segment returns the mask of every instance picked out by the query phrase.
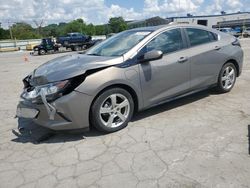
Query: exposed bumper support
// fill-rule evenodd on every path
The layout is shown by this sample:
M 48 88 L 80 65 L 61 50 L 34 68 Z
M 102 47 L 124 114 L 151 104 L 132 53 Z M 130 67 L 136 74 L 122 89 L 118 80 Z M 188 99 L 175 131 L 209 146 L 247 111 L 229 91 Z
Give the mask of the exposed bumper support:
M 55 107 L 49 103 L 47 102 L 46 97 L 44 93 L 44 89 L 42 88 L 40 92 L 40 95 L 47 111 L 48 113 L 49 118 L 50 120 L 54 120 L 55 118 L 56 111 L 57 111 Z
M 55 130 L 63 130 L 84 129 L 88 129 L 89 125 L 89 111 L 93 97 L 76 91 L 71 92 L 71 93 L 61 97 L 50 103 L 47 101 L 43 92 L 39 92 L 42 99 L 42 104 L 35 104 L 30 101 L 26 100 L 19 101 L 18 108 L 21 108 L 28 109 L 26 108 L 38 110 L 40 112 L 35 116 L 29 116 L 29 118 L 33 120 L 36 124 Z

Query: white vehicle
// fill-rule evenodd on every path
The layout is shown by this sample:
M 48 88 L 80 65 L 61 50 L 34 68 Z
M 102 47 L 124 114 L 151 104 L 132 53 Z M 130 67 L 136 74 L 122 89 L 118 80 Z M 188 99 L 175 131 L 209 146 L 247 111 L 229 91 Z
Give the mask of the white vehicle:
M 246 28 L 243 32 L 243 36 L 246 37 L 250 37 L 250 28 Z

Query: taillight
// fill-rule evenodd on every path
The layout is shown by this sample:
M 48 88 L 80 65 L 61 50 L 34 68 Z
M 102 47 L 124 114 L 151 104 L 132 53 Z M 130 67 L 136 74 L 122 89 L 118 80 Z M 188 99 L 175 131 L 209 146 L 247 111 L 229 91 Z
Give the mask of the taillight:
M 241 45 L 239 39 L 235 38 L 235 41 L 233 42 L 232 43 L 233 46 L 237 46 L 241 47 Z

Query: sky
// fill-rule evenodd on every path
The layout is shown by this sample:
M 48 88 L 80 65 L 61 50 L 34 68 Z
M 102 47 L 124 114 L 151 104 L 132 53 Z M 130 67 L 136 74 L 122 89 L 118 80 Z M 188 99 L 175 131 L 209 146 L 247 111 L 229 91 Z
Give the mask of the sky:
M 101 24 L 107 23 L 110 17 L 122 16 L 126 20 L 138 20 L 155 16 L 159 16 L 164 18 L 174 16 L 183 16 L 189 13 L 196 15 L 201 15 L 220 14 L 221 10 L 228 13 L 250 11 L 250 0 L 0 0 L 0 21 L 5 28 L 14 23 L 24 21 L 33 25 L 36 21 L 38 24 L 42 22 L 44 26 L 52 23 L 67 22 L 81 17 L 86 23 Z

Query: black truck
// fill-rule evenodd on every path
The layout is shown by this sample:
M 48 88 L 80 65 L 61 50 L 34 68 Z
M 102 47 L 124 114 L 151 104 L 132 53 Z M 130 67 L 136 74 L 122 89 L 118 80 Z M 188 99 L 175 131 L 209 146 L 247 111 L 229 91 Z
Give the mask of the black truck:
M 75 51 L 81 50 L 89 48 L 99 42 L 101 41 L 99 40 L 92 40 L 92 38 L 90 36 L 84 35 L 80 33 L 68 33 L 67 36 L 63 36 L 56 38 L 56 40 L 51 39 L 53 38 L 46 38 L 42 39 L 41 44 L 38 45 L 33 48 L 33 53 L 38 53 L 38 55 L 43 55 L 49 53 L 55 53 L 60 51 L 63 52 L 70 50 Z

